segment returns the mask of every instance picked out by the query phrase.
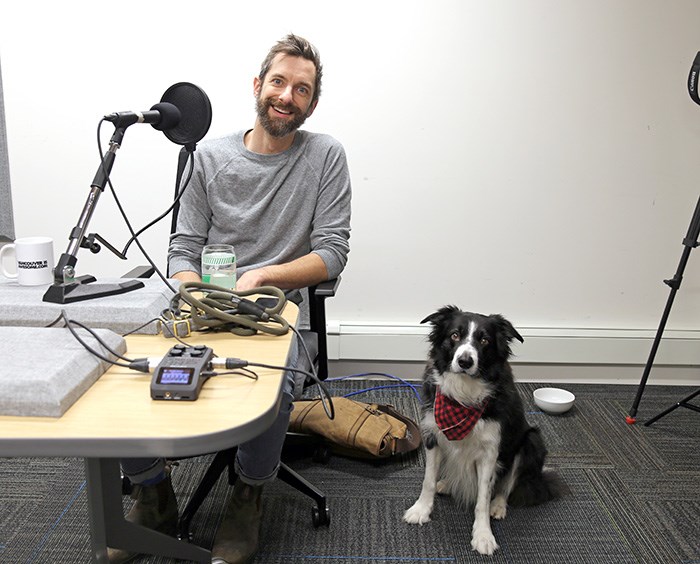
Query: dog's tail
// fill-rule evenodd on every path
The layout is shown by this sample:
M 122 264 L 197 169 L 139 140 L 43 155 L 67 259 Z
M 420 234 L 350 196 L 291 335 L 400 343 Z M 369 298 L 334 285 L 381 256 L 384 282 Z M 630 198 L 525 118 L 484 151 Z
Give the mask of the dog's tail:
M 508 499 L 508 503 L 513 506 L 530 506 L 540 504 L 563 496 L 570 492 L 569 488 L 555 472 L 543 468 L 547 450 L 538 428 L 530 428 L 525 435 L 519 454 L 520 460 L 516 484 Z

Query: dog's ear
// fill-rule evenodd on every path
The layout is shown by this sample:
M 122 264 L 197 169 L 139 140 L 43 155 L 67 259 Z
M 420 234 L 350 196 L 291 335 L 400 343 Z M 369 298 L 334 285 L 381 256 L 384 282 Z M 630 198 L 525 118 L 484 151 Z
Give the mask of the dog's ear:
M 440 325 L 444 321 L 450 317 L 455 313 L 461 311 L 456 306 L 452 305 L 448 305 L 441 308 L 435 312 L 431 314 L 425 318 L 420 322 L 421 324 L 429 322 L 434 325 Z
M 499 314 L 493 314 L 489 316 L 496 322 L 496 323 L 500 333 L 509 341 L 516 339 L 523 343 L 525 342 L 523 338 L 508 320 Z

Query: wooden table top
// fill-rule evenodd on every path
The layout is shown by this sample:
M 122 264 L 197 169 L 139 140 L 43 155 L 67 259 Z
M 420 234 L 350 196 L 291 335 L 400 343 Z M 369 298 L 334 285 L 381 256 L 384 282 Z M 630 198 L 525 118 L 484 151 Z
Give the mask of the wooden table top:
M 260 378 L 253 380 L 241 375 L 223 375 L 207 379 L 197 401 L 153 401 L 150 396 L 151 375 L 113 366 L 60 418 L 0 416 L 0 456 L 81 456 L 85 457 L 186 456 L 221 450 L 250 439 L 272 423 L 278 410 L 283 372 L 279 370 L 253 368 Z M 283 336 L 258 335 L 251 337 L 237 337 L 229 333 L 197 334 L 185 340 L 192 344 L 204 344 L 212 348 L 218 357 L 234 357 L 253 362 L 284 366 L 295 333 L 291 331 Z M 127 358 L 163 356 L 177 341 L 157 335 L 127 335 Z M 295 325 L 298 309 L 292 304 L 287 304 L 284 315 L 291 325 Z

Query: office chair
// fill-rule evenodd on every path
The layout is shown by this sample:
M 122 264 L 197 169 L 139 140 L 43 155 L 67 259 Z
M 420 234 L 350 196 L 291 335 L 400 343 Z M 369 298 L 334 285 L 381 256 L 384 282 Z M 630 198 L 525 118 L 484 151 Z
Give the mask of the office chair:
M 328 361 L 325 300 L 335 295 L 340 282 L 339 277 L 308 288 L 310 321 L 310 329 L 299 332 L 313 360 L 318 378 L 323 381 L 328 378 Z M 178 519 L 178 535 L 180 539 L 190 540 L 191 536 L 189 529 L 191 520 L 224 471 L 228 469 L 228 481 L 230 486 L 235 483 L 234 462 L 237 447 L 217 452 L 196 489 Z M 313 500 L 315 504 L 312 508 L 312 522 L 315 527 L 330 525 L 330 514 L 325 495 L 311 483 L 282 462 L 277 477 Z M 184 147 L 179 153 L 175 190 L 175 199 L 179 192 L 181 181 L 190 153 Z M 287 433 L 297 442 L 303 441 L 318 445 L 316 459 L 325 459 L 327 452 L 318 438 L 291 433 Z M 124 276 L 130 278 L 147 278 L 153 275 L 154 268 L 141 266 L 134 269 Z M 173 209 L 171 233 L 175 232 L 179 207 L 177 202 Z M 311 379 L 307 378 L 304 387 L 314 383 Z M 125 482 L 123 489 L 128 494 L 129 484 Z M 305 355 L 300 355 L 300 362 L 306 363 Z M 311 368 L 302 364 L 301 369 Z
M 325 299 L 334 295 L 339 283 L 338 278 L 309 289 L 310 303 L 310 330 L 300 332 L 315 363 L 319 379 L 324 380 L 328 377 L 325 314 Z M 193 517 L 224 471 L 228 468 L 228 481 L 230 486 L 235 483 L 234 461 L 237 447 L 233 447 L 217 453 L 179 518 L 178 525 L 178 538 L 186 539 L 190 538 L 189 526 Z M 326 497 L 322 492 L 307 480 L 281 461 L 278 478 L 312 499 L 316 503 L 312 508 L 312 522 L 315 527 L 330 525 L 330 513 L 326 503 Z M 292 434 L 297 442 L 300 438 L 299 434 Z M 307 379 L 305 386 L 314 383 Z M 309 441 L 318 441 L 318 439 L 309 437 Z

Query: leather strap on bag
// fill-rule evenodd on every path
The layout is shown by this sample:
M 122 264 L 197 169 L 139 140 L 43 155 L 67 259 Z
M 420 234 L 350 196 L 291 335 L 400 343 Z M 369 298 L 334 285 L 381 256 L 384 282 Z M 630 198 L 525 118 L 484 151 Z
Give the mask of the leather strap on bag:
M 396 454 L 409 452 L 416 449 L 421 441 L 420 432 L 416 423 L 396 410 L 393 406 L 380 404 L 369 404 L 342 397 L 334 397 L 335 417 L 332 421 L 327 416 L 319 399 L 294 401 L 295 407 L 291 415 L 289 430 L 295 432 L 320 435 L 327 439 L 335 451 L 350 456 L 374 458 L 386 458 Z

